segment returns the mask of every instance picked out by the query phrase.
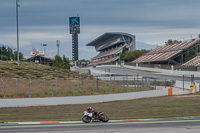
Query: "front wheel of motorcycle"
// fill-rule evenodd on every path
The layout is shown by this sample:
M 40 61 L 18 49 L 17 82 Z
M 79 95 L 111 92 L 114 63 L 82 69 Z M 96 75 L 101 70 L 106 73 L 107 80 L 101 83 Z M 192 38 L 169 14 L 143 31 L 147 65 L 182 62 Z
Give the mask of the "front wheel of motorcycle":
M 91 118 L 87 116 L 84 116 L 82 119 L 83 122 L 88 123 L 91 121 Z
M 109 118 L 105 115 L 102 116 L 102 121 L 104 122 L 108 122 L 109 120 Z

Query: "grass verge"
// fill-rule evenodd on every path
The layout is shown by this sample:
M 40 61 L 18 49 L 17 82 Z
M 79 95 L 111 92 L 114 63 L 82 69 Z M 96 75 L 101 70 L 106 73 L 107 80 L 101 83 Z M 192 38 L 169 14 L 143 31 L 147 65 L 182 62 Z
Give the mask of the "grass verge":
M 190 95 L 170 96 L 151 98 L 138 99 L 134 100 L 122 101 L 108 102 L 92 104 L 69 105 L 55 106 L 30 107 L 3 108 L 0 108 L 0 120 L 4 122 L 31 121 L 65 121 L 76 120 L 81 121 L 83 111 L 89 106 L 93 107 L 96 111 L 103 111 L 111 119 L 131 119 L 154 118 L 178 117 L 191 116 L 200 116 L 200 93 L 196 94 Z

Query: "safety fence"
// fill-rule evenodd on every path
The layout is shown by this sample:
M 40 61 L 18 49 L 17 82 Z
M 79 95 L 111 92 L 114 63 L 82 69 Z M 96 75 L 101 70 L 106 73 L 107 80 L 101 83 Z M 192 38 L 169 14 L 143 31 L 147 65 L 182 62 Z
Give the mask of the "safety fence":
M 179 65 L 170 65 L 156 64 L 146 64 L 138 63 L 138 64 L 130 62 L 126 62 L 125 64 L 127 65 L 134 66 L 142 67 L 151 68 L 157 68 L 171 70 L 172 68 L 172 66 L 173 66 L 174 71 L 175 70 L 188 71 L 200 71 L 200 67 L 198 66 L 185 66 Z
M 92 77 L 94 76 L 87 77 L 81 76 L 77 78 L 50 78 L 46 77 L 35 79 L 37 78 L 17 78 L 1 77 L 0 80 L 1 89 L 0 94 L 0 98 L 13 98 L 48 97 L 52 97 L 73 96 L 96 95 L 105 94 L 132 92 L 144 91 L 151 90 L 160 89 L 173 86 L 174 82 L 175 81 L 169 80 L 164 80 L 152 78 L 142 77 L 138 75 L 128 76 L 127 75 L 121 76 L 115 76 L 109 75 L 111 76 L 102 76 Z

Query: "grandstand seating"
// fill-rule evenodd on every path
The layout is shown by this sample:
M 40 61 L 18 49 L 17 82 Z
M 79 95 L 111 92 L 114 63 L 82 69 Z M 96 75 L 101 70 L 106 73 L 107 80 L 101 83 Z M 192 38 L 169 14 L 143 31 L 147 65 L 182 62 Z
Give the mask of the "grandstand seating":
M 92 59 L 96 59 L 102 57 L 113 54 L 122 49 L 125 45 L 118 47 L 104 52 L 99 53 L 98 55 L 92 58 Z
M 97 52 L 101 52 L 99 54 L 92 58 L 93 64 L 102 64 L 111 62 L 116 60 L 119 59 L 119 54 L 122 53 L 123 48 L 125 47 L 129 50 L 127 51 L 134 51 L 135 49 L 135 36 L 127 33 L 117 32 L 109 32 L 100 36 L 87 44 L 85 45 L 88 46 L 94 46 Z
M 145 62 L 149 62 L 160 61 L 164 61 L 169 59 L 174 56 L 180 52 L 182 51 L 180 50 L 176 51 L 174 51 L 162 53 L 160 53 L 148 55 L 143 56 L 133 61 L 133 63 L 138 63 L 141 62 L 139 63 Z
M 133 63 L 140 63 L 151 62 L 160 61 L 164 61 L 168 60 L 174 56 L 180 53 L 184 50 L 187 49 L 200 42 L 200 39 L 195 39 L 197 40 L 186 41 L 188 42 L 183 42 L 171 45 L 165 46 L 160 47 L 153 50 L 149 52 L 144 55 L 133 61 Z
M 147 53 L 148 55 L 151 54 L 159 53 L 164 52 L 171 51 L 186 49 L 195 44 L 199 42 L 200 42 L 200 39 L 197 39 L 195 40 L 184 42 L 179 43 L 171 45 L 165 46 L 160 47 L 153 50 Z
M 182 65 L 183 66 L 200 66 L 200 56 L 197 56 L 195 57 Z
M 107 63 L 117 60 L 119 57 L 116 57 L 108 59 L 95 62 L 94 62 L 89 65 L 95 65 Z

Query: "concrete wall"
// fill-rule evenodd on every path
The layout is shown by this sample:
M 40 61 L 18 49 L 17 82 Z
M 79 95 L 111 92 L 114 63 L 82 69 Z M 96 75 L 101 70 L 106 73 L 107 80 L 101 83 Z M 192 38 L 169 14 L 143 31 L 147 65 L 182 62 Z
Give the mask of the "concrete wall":
M 85 69 L 75 68 L 75 71 L 78 71 L 82 73 L 91 74 L 91 71 L 89 69 Z
M 179 88 L 183 88 L 183 81 L 180 81 L 176 80 L 176 82 L 174 86 L 175 87 Z M 191 82 L 184 81 L 184 89 L 190 90 L 191 88 L 190 89 L 191 83 Z M 197 87 L 197 91 L 199 91 L 199 83 L 196 83 L 195 86 Z
M 102 102 L 112 101 L 121 100 L 127 100 L 140 98 L 151 97 L 163 96 L 168 95 L 168 89 L 164 89 L 162 90 L 156 90 L 137 92 L 124 93 L 114 94 L 100 95 L 82 96 L 61 97 L 57 97 L 41 98 L 27 98 L 9 99 L 0 99 L 0 107 L 18 107 L 35 106 L 41 106 L 56 105 L 75 104 L 97 103 Z

